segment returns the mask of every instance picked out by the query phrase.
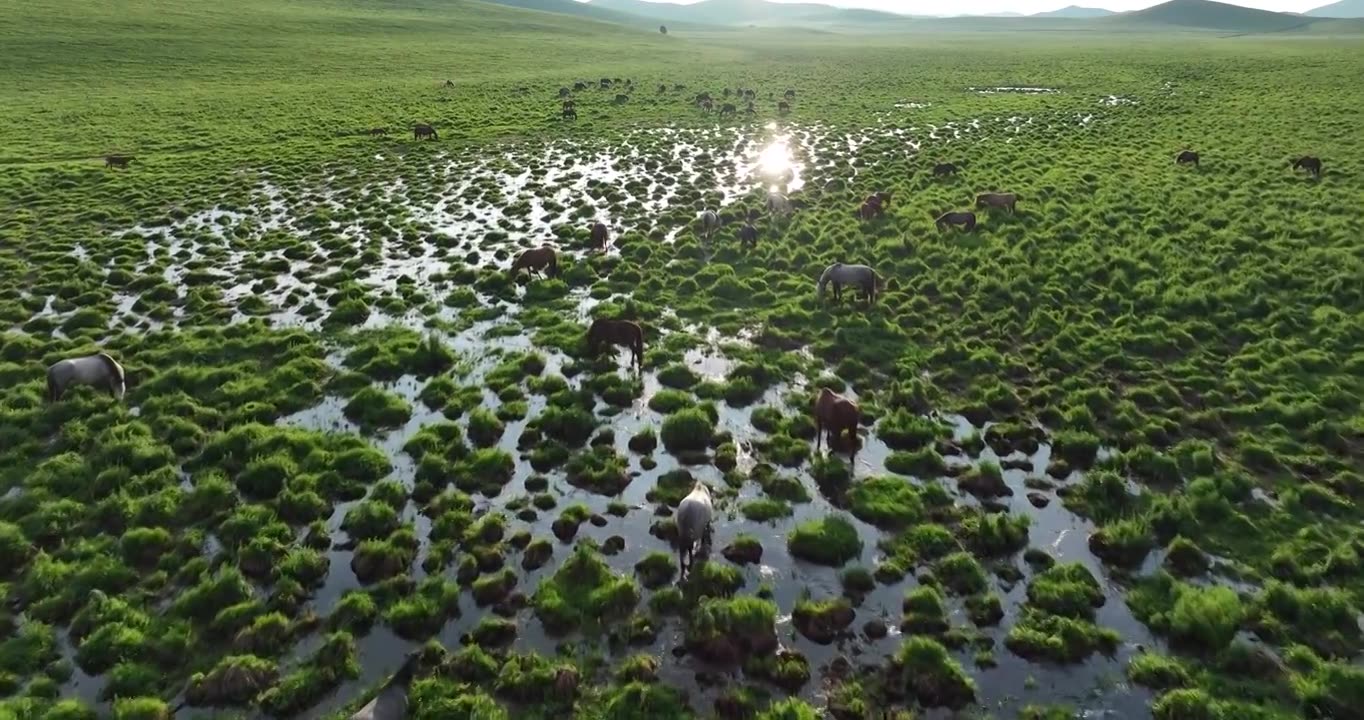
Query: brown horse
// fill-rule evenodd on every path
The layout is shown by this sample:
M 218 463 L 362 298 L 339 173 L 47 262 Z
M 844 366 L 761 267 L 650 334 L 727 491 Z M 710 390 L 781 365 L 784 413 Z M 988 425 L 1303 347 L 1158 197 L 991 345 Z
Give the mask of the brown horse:
M 375 127 L 377 128 L 372 128 L 367 131 L 367 134 L 371 136 L 387 136 L 389 132 L 388 128 L 384 127 Z
M 1001 208 L 1008 209 L 1010 213 L 1015 212 L 1016 203 L 1020 199 L 1018 195 L 1014 193 L 986 193 L 976 196 L 976 207 Z
M 749 115 L 753 115 L 756 113 L 756 109 L 754 103 L 750 102 L 746 105 L 745 113 Z
M 432 126 L 428 124 L 416 124 L 413 129 L 414 139 L 424 139 L 438 140 L 438 135 L 436 129 Z
M 447 79 L 444 84 L 445 89 L 446 88 L 453 88 L 456 86 L 455 85 L 452 80 Z
M 741 243 L 751 246 L 756 246 L 758 239 L 758 230 L 751 224 L 747 223 L 740 228 L 739 235 Z
M 559 273 L 557 262 L 557 254 L 554 248 L 547 246 L 525 250 L 516 258 L 510 270 L 510 274 L 515 276 L 519 270 L 526 269 L 528 273 L 543 272 L 549 277 L 557 277 Z
M 1314 178 L 1320 178 L 1322 167 L 1322 163 L 1320 159 L 1312 156 L 1304 156 L 1294 160 L 1292 164 L 1292 169 L 1296 171 L 1300 169 L 1304 170 L 1311 174 Z
M 959 170 L 958 166 L 951 163 L 939 163 L 934 166 L 933 171 L 934 177 L 942 177 L 950 175 L 955 175 Z
M 726 103 L 721 106 L 719 113 L 722 116 L 737 114 L 737 107 L 731 103 Z
M 1192 164 L 1198 167 L 1200 162 L 1199 154 L 1196 152 L 1185 150 L 1177 154 L 1176 161 L 1177 164 Z
M 948 212 L 943 214 L 936 219 L 937 230 L 942 231 L 951 226 L 960 226 L 964 230 L 969 232 L 974 230 L 977 222 L 976 215 L 970 212 Z
M 850 457 L 855 457 L 858 438 L 858 427 L 861 416 L 860 409 L 856 403 L 826 388 L 822 388 L 815 400 L 813 407 L 816 427 L 817 453 L 819 453 L 826 431 L 830 448 L 835 450 L 841 436 L 846 432 Z
M 787 89 L 784 94 L 784 98 L 787 100 L 794 100 L 796 96 L 796 92 L 792 89 Z
M 869 203 L 874 203 L 878 204 L 884 209 L 888 209 L 892 199 L 892 192 L 880 191 L 882 192 L 876 192 L 870 195 L 864 200 L 864 204 Z
M 620 104 L 626 104 L 629 100 L 629 96 L 625 94 L 617 94 L 615 97 L 614 102 L 619 105 Z
M 558 91 L 558 96 L 561 98 L 566 98 L 570 96 L 571 90 L 567 87 L 561 87 Z
M 863 202 L 859 208 L 858 213 L 859 218 L 863 220 L 870 220 L 874 218 L 883 216 L 885 210 L 881 203 L 873 197 Z
M 610 241 L 608 228 L 603 222 L 597 222 L 592 225 L 590 234 L 592 248 L 605 251 Z
M 588 90 L 588 84 L 580 81 L 575 83 L 573 89 L 580 92 Z
M 778 103 L 778 112 L 784 115 L 789 113 L 791 108 L 790 103 L 784 100 Z
M 643 332 L 639 324 L 628 320 L 598 318 L 593 321 L 587 333 L 588 352 L 593 356 L 599 355 L 602 343 L 629 348 L 632 353 L 632 364 L 642 367 L 642 356 L 644 351 Z
M 109 155 L 104 158 L 106 168 L 116 167 L 126 169 L 135 160 L 134 156 Z
M 561 114 L 563 119 L 569 119 L 576 120 L 577 116 L 576 109 L 572 106 L 567 106 L 562 109 Z

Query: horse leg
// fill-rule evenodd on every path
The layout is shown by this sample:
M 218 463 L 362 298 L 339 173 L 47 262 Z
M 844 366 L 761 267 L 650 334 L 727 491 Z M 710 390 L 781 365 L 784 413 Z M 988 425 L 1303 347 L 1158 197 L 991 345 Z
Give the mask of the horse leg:
M 816 451 L 816 455 L 820 451 L 824 433 L 822 421 L 817 414 L 816 417 L 816 438 L 817 442 Z

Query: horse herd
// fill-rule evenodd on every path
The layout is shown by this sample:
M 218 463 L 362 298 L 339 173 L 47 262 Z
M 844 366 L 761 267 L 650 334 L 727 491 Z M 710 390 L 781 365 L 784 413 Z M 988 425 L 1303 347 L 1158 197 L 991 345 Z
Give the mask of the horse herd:
M 1314 156 L 1302 156 L 1290 160 L 1291 169 L 1295 171 L 1300 170 L 1305 171 L 1315 179 L 1320 179 L 1322 168 L 1322 161 Z M 1191 150 L 1183 150 L 1176 155 L 1175 159 L 1176 165 L 1192 165 L 1200 168 L 1200 154 Z
M 742 104 L 746 115 L 756 115 L 757 91 L 751 88 L 732 88 L 725 87 L 718 97 L 709 92 L 701 92 L 692 99 L 693 106 L 705 112 L 717 111 L 721 117 L 737 115 Z M 571 87 L 563 86 L 558 89 L 558 97 L 561 102 L 560 115 L 563 120 L 577 120 L 575 92 L 587 91 L 594 84 L 580 80 Z M 614 104 L 621 105 L 628 103 L 635 88 L 633 79 L 603 78 L 594 86 L 600 90 L 622 90 L 615 95 Z M 787 89 L 777 104 L 777 112 L 782 115 L 789 114 L 796 94 L 794 89 Z M 686 85 L 676 83 L 671 86 L 671 92 L 682 92 L 688 89 Z M 658 85 L 658 95 L 669 93 L 669 86 L 665 83 Z M 775 98 L 769 93 L 769 99 Z

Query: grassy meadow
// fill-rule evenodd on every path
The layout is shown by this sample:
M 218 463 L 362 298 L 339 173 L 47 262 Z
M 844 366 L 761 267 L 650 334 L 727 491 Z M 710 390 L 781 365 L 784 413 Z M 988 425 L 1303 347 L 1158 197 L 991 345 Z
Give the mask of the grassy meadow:
M 1284 35 L 976 33 L 841 34 L 808 30 L 679 28 L 668 34 L 463 0 L 37 1 L 5 4 L 0 32 L 0 610 L 0 718 L 338 717 L 360 706 L 415 652 L 410 713 L 419 718 L 910 718 L 944 709 L 983 717 L 1348 718 L 1364 708 L 1360 504 L 1364 499 L 1364 164 L 1362 39 Z M 83 386 L 45 402 L 47 365 L 104 348 L 127 369 L 125 401 Z M 671 510 L 699 479 L 716 494 L 714 537 L 688 576 L 679 578 Z M 855 396 L 863 416 L 858 454 L 817 452 L 809 401 L 820 386 Z M 817 297 L 814 281 L 831 262 L 869 263 L 887 282 L 876 304 Z M 633 318 L 646 330 L 642 371 L 615 353 L 590 354 L 583 335 L 592 317 Z M 1017 213 L 979 209 L 976 231 L 937 230 L 933 219 L 991 190 L 1019 194 Z M 695 109 L 691 97 L 753 87 L 755 112 L 723 118 Z M 558 278 L 509 274 L 516 253 L 548 242 L 559 250 Z M 894 193 L 885 217 L 860 221 L 856 207 L 873 191 Z M 559 119 L 559 90 L 580 81 L 576 122 Z M 707 208 L 727 222 L 708 245 L 694 220 Z M 773 187 L 798 206 L 787 220 L 764 211 Z M 1299 154 L 1323 159 L 1320 180 L 1289 169 Z M 736 241 L 747 212 L 758 211 L 756 247 Z M 609 224 L 612 248 L 590 249 L 590 224 Z M 440 140 L 412 140 L 416 122 L 432 123 Z M 137 157 L 126 170 L 103 167 L 111 152 Z M 1175 166 L 1181 149 L 1200 152 L 1200 166 Z M 934 178 L 937 162 L 959 164 L 956 176 Z

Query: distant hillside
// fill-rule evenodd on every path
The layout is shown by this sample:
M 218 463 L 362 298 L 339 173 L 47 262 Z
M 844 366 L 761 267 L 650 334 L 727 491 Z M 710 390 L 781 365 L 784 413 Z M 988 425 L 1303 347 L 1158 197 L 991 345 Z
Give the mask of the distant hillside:
M 843 9 L 816 3 L 777 3 L 766 0 L 706 0 L 688 5 L 664 2 L 646 2 L 642 0 L 590 0 L 589 7 L 642 16 L 664 23 L 677 23 L 684 22 L 708 25 L 772 25 L 852 24 L 869 24 L 904 21 L 904 16 L 867 9 Z
M 1364 0 L 1339 0 L 1339 1 L 1307 11 L 1304 15 L 1315 17 L 1338 18 L 1364 18 Z
M 1075 5 L 1071 5 L 1054 11 L 1036 13 L 1030 16 L 1037 18 L 1089 18 L 1104 17 L 1116 14 L 1112 11 L 1101 8 L 1084 7 Z
M 1146 27 L 1186 28 L 1192 30 L 1213 30 L 1231 32 L 1274 32 L 1307 26 L 1311 21 L 1299 15 L 1266 11 L 1208 0 L 1171 0 L 1165 3 L 1142 10 L 1114 15 L 1099 20 L 1104 26 L 1119 29 L 1132 29 Z
M 641 14 L 618 10 L 594 3 L 590 4 L 571 0 L 485 0 L 497 4 L 531 10 L 571 15 L 635 27 L 656 26 L 658 20 Z

